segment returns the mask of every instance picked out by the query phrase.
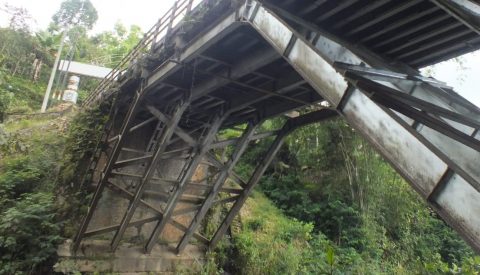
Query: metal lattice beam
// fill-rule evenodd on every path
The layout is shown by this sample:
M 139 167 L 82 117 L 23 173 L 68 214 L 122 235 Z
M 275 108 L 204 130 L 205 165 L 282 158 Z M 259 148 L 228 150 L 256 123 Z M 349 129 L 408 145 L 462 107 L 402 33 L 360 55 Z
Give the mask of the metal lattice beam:
M 163 153 L 164 153 L 171 138 L 177 128 L 179 122 L 185 110 L 186 110 L 190 103 L 187 100 L 186 102 L 182 102 L 177 106 L 171 119 L 165 122 L 166 126 L 162 135 L 157 142 L 157 146 L 152 156 L 151 160 L 148 164 L 141 181 L 137 184 L 133 199 L 130 203 L 117 231 L 111 243 L 111 248 L 113 252 L 117 248 L 124 233 L 130 221 L 134 214 L 145 189 L 146 185 L 154 175 L 155 168 L 160 160 Z
M 102 193 L 108 180 L 109 176 L 113 169 L 116 161 L 120 153 L 125 141 L 126 136 L 133 123 L 133 119 L 138 111 L 138 107 L 141 101 L 141 96 L 143 92 L 143 85 L 141 85 L 135 95 L 132 103 L 120 129 L 117 142 L 115 144 L 110 157 L 102 175 L 98 183 L 92 199 L 89 206 L 88 211 L 85 217 L 75 238 L 73 246 L 73 251 L 77 251 L 84 234 L 87 229 L 94 212 L 100 199 Z
M 214 200 L 224 183 L 228 176 L 235 166 L 246 149 L 254 133 L 256 128 L 255 124 L 250 123 L 238 142 L 232 155 L 224 166 L 213 184 L 210 192 L 195 216 L 191 222 L 189 227 L 187 231 L 183 236 L 180 242 L 177 247 L 177 253 L 180 253 L 185 248 L 194 232 L 195 232 L 208 211 L 214 202 Z
M 178 201 L 182 194 L 186 186 L 187 182 L 191 180 L 191 178 L 207 152 L 217 133 L 222 123 L 227 116 L 225 115 L 216 115 L 210 127 L 205 135 L 192 159 L 187 163 L 187 167 L 183 174 L 179 183 L 175 187 L 171 195 L 168 200 L 162 219 L 156 225 L 145 247 L 145 250 L 148 254 L 152 250 L 157 241 L 158 237 L 164 229 L 166 225 L 171 218 Z
M 326 120 L 337 116 L 337 112 L 329 109 L 326 109 L 317 111 L 300 117 L 289 119 L 278 133 L 275 139 L 270 146 L 267 152 L 256 168 L 239 197 L 234 204 L 218 228 L 210 242 L 209 247 L 211 250 L 215 247 L 227 230 L 245 202 L 257 184 L 283 144 L 285 137 L 294 130 L 298 128 L 309 124 Z

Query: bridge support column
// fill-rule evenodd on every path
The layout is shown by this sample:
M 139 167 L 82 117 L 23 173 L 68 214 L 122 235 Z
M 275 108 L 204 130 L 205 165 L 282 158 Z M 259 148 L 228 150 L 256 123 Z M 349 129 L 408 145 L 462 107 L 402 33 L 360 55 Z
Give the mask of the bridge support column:
M 184 191 L 187 183 L 192 177 L 198 166 L 203 159 L 214 139 L 223 121 L 228 115 L 215 115 L 210 127 L 200 144 L 198 150 L 186 166 L 186 168 L 181 175 L 179 183 L 175 186 L 173 191 L 169 198 L 163 215 L 155 227 L 145 247 L 145 252 L 150 253 L 157 241 L 159 235 L 160 235 L 171 218 L 176 205 Z
M 186 102 L 182 102 L 176 107 L 172 117 L 169 121 L 164 122 L 165 126 L 161 137 L 158 139 L 156 148 L 151 159 L 148 163 L 145 171 L 140 182 L 136 186 L 133 200 L 131 200 L 127 210 L 122 220 L 119 228 L 116 232 L 111 244 L 111 249 L 115 251 L 130 221 L 134 214 L 145 189 L 146 184 L 150 181 L 153 176 L 156 167 L 162 155 L 165 151 L 170 140 L 173 135 L 184 112 L 189 105 L 189 101 Z
M 242 136 L 236 145 L 235 149 L 230 158 L 223 166 L 215 181 L 212 186 L 210 191 L 207 197 L 202 204 L 202 205 L 192 220 L 188 229 L 183 236 L 180 242 L 177 247 L 177 254 L 181 253 L 185 248 L 191 238 L 193 233 L 195 232 L 208 211 L 214 202 L 215 197 L 217 196 L 222 186 L 229 175 L 245 151 L 258 125 L 250 122 L 247 127 Z
M 243 191 L 233 205 L 215 233 L 209 244 L 209 248 L 213 250 L 225 233 L 253 190 L 276 155 L 283 144 L 285 137 L 297 128 L 310 124 L 326 120 L 336 116 L 338 112 L 328 109 L 323 109 L 325 110 L 316 111 L 300 117 L 289 119 L 278 133 L 275 139 L 270 146 L 267 152 L 256 168 L 249 180 L 246 184 Z
M 88 211 L 85 217 L 75 238 L 73 245 L 73 251 L 78 250 L 80 244 L 91 220 L 94 212 L 99 201 L 102 193 L 106 185 L 114 166 L 117 159 L 120 154 L 121 150 L 126 138 L 126 136 L 133 123 L 133 119 L 137 113 L 139 105 L 143 92 L 143 86 L 142 84 L 136 92 L 131 105 L 123 122 L 117 138 L 116 144 L 114 146 L 110 157 L 107 163 L 97 184 L 97 186 L 92 199 L 89 206 Z

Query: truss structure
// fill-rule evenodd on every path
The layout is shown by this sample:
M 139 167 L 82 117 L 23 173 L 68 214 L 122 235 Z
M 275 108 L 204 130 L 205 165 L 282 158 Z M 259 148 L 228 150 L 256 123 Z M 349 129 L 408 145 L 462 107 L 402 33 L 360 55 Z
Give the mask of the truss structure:
M 103 85 L 86 103 L 92 103 L 106 97 L 115 97 L 109 121 L 90 166 L 95 189 L 88 211 L 75 239 L 73 249 L 77 250 L 84 238 L 105 234 L 111 238 L 111 249 L 115 250 L 131 228 L 139 228 L 148 236 L 143 243 L 146 253 L 150 252 L 170 225 L 182 232 L 175 248 L 179 254 L 193 238 L 213 249 L 225 233 L 247 198 L 275 156 L 286 136 L 298 127 L 328 119 L 339 115 L 369 141 L 373 146 L 450 225 L 456 229 L 476 250 L 480 249 L 480 181 L 477 164 L 480 157 L 480 110 L 442 82 L 420 76 L 416 68 L 480 46 L 477 21 L 463 15 L 468 11 L 475 13 L 455 1 L 454 7 L 444 1 L 380 1 L 376 2 L 348 1 L 340 5 L 335 1 L 310 1 L 300 9 L 290 0 L 236 1 L 220 0 L 203 2 L 207 7 L 190 10 L 192 16 L 206 23 L 195 25 L 169 23 L 165 37 L 160 39 L 153 29 L 143 61 L 149 61 L 135 74 L 139 62 L 133 62 L 127 70 Z M 269 149 L 248 180 L 241 180 L 233 170 L 251 141 L 268 137 L 274 138 Z M 91 225 L 102 197 L 126 198 L 124 209 L 114 224 L 95 228 Z M 210 207 L 224 203 L 230 209 L 213 236 L 204 236 L 198 232 Z M 268 119 L 300 108 L 303 115 L 288 119 L 282 128 L 271 132 L 260 132 L 262 122 Z M 424 14 L 433 13 L 462 31 L 461 40 L 442 37 L 442 27 L 433 24 L 436 17 L 418 18 L 417 8 Z M 242 133 L 237 137 L 229 140 L 218 140 L 218 133 L 225 129 L 236 129 Z M 430 40 L 413 37 L 421 28 L 428 28 Z M 373 21 L 368 14 L 379 9 L 386 12 Z M 207 175 L 199 179 L 194 175 L 203 167 L 209 167 Z M 219 157 L 218 152 L 227 146 L 229 154 Z M 336 23 L 335 16 L 345 15 L 344 22 Z M 352 44 L 353 37 L 364 44 Z M 321 107 L 320 102 L 328 103 L 329 108 Z M 365 10 L 353 8 L 366 4 Z M 350 25 L 350 31 L 339 32 Z

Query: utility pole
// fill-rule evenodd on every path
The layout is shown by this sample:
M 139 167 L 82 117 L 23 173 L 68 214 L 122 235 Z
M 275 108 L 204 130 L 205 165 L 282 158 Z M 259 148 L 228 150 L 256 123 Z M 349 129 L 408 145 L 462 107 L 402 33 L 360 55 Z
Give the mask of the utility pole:
M 62 35 L 60 45 L 54 63 L 50 77 L 45 94 L 42 105 L 41 109 L 41 113 L 44 113 L 46 110 L 51 91 L 56 72 L 63 48 L 66 36 L 68 31 L 68 26 L 64 31 Z
M 63 49 L 65 39 L 68 32 L 70 28 L 70 26 L 74 26 L 78 24 L 80 21 L 81 16 L 80 13 L 79 13 L 74 16 L 66 26 L 64 31 L 62 35 L 61 42 L 58 51 L 50 77 L 45 94 L 41 109 L 41 113 L 44 113 L 46 110 L 51 91 L 53 84 L 59 61 L 60 61 L 61 53 Z M 85 1 L 82 1 L 81 6 L 79 10 L 79 12 L 83 11 Z M 76 19 L 76 23 L 73 23 L 74 19 Z

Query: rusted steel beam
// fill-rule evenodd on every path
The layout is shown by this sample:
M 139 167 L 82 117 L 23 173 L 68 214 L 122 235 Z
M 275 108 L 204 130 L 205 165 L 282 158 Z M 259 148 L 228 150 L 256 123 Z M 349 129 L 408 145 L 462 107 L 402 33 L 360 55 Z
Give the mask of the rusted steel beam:
M 197 143 L 195 139 L 191 137 L 188 133 L 181 128 L 177 126 L 175 130 L 175 134 L 191 146 L 195 146 Z M 165 124 L 169 123 L 170 119 L 169 117 L 161 112 L 156 108 L 148 104 L 147 108 L 156 118 Z
M 177 210 L 174 211 L 173 216 L 177 216 L 186 214 L 198 211 L 201 207 L 202 205 L 200 204 L 198 205 L 184 208 Z M 219 199 L 214 201 L 213 204 L 214 205 L 225 203 L 228 203 L 236 201 L 239 197 L 239 195 L 236 195 L 225 198 Z
M 107 186 L 113 191 L 117 192 L 121 195 L 126 197 L 128 199 L 132 199 L 134 198 L 134 194 L 123 188 L 111 182 L 107 182 L 106 186 Z M 163 216 L 163 211 L 162 211 L 154 206 L 147 202 L 142 199 L 141 201 L 140 199 L 140 205 L 144 206 L 152 211 L 159 217 Z M 174 219 L 170 219 L 169 223 L 176 228 L 184 232 L 186 231 L 186 227 L 181 224 L 181 223 Z M 208 244 L 208 239 L 206 239 L 203 235 L 196 233 L 195 233 L 194 237 L 201 242 L 204 243 Z M 111 227 L 109 232 L 117 230 L 120 225 L 118 225 L 118 227 Z M 101 233 L 105 233 L 107 232 L 103 232 Z
M 120 160 L 114 163 L 114 169 L 116 169 L 128 166 L 135 165 L 140 163 L 144 163 L 151 159 L 153 155 L 149 154 L 144 156 L 132 158 L 130 159 Z
M 187 184 L 191 179 L 198 166 L 208 151 L 210 146 L 214 139 L 219 129 L 227 115 L 217 115 L 214 119 L 212 125 L 202 140 L 198 151 L 187 165 L 185 170 L 184 170 L 179 183 L 175 188 L 167 203 L 162 219 L 157 223 L 145 247 L 145 250 L 148 254 L 152 250 L 159 236 L 172 216 L 177 203 L 183 192 Z
M 120 226 L 121 225 L 111 225 L 113 226 L 109 226 L 101 228 L 95 229 L 85 232 L 84 236 L 85 238 L 110 232 L 117 230 Z M 130 222 L 127 227 L 131 227 L 140 226 L 146 223 L 148 223 L 159 220 L 161 216 L 155 216 L 153 217 L 147 218 Z
M 110 157 L 104 169 L 103 174 L 99 180 L 88 209 L 89 209 L 80 227 L 74 240 L 73 247 L 73 251 L 76 252 L 77 251 L 84 234 L 87 229 L 94 212 L 100 199 L 103 190 L 118 157 L 124 144 L 128 131 L 133 123 L 133 120 L 137 113 L 141 100 L 141 94 L 143 91 L 143 85 L 141 85 L 136 93 L 125 119 L 119 132 L 119 137 L 117 143 L 115 144 Z
M 173 135 L 184 112 L 190 104 L 189 100 L 181 103 L 176 108 L 170 121 L 166 125 L 165 129 L 157 142 L 158 145 L 153 154 L 152 158 L 148 164 L 141 181 L 136 187 L 134 197 L 131 201 L 119 227 L 111 243 L 111 248 L 114 252 L 118 246 L 123 235 L 138 205 L 147 184 L 154 175 L 155 168 L 160 160 L 162 155 L 165 151 L 169 141 Z
M 134 126 L 129 129 L 129 132 L 132 132 L 141 128 L 147 125 L 152 122 L 157 120 L 154 116 L 152 117 L 151 117 L 141 122 Z
M 259 181 L 281 147 L 286 136 L 294 130 L 298 128 L 309 124 L 326 120 L 334 117 L 338 115 L 336 111 L 325 109 L 294 118 L 289 119 L 285 124 L 278 134 L 261 161 L 250 178 L 245 188 L 228 213 L 215 233 L 209 245 L 209 249 L 213 249 L 224 234 L 239 211 Z
M 200 224 L 208 211 L 214 202 L 215 197 L 217 196 L 220 190 L 228 176 L 242 156 L 246 149 L 256 129 L 258 124 L 254 124 L 250 122 L 247 128 L 238 142 L 232 155 L 223 168 L 217 177 L 208 195 L 204 201 L 203 201 L 202 205 L 192 220 L 188 229 L 182 238 L 176 249 L 177 249 L 177 253 L 181 253 L 186 246 L 189 242 L 193 234 L 197 229 Z
M 215 149 L 224 148 L 230 145 L 232 145 L 238 142 L 241 138 L 240 137 L 238 138 L 233 138 L 231 139 L 218 141 L 214 143 L 211 145 L 211 149 Z M 276 135 L 276 131 L 269 131 L 267 132 L 255 134 L 249 139 L 251 140 L 257 140 L 267 138 Z

